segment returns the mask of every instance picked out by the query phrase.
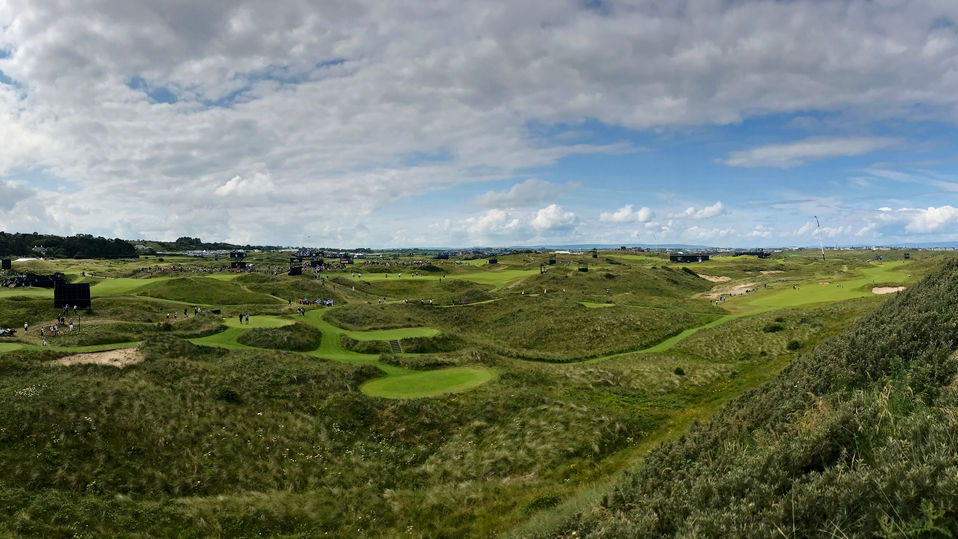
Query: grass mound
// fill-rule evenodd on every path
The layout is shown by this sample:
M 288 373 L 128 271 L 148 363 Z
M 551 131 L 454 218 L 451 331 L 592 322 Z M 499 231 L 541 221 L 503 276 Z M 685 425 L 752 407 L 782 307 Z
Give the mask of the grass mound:
M 277 328 L 254 328 L 246 331 L 237 338 L 237 342 L 249 346 L 272 349 L 304 352 L 314 350 L 320 346 L 323 337 L 322 332 L 307 324 L 301 323 L 297 323 Z
M 206 277 L 179 277 L 151 282 L 136 290 L 136 295 L 170 300 L 192 304 L 217 305 L 265 304 L 276 303 L 277 300 L 264 293 L 254 292 L 244 288 L 239 283 Z
M 384 341 L 378 340 L 359 340 L 352 338 L 344 334 L 339 337 L 344 349 L 355 352 L 365 354 L 377 354 L 390 351 L 388 344 Z
M 453 334 L 448 333 L 444 333 L 439 335 L 430 337 L 414 337 L 401 339 L 400 342 L 404 353 L 434 353 L 451 352 L 461 349 L 465 344 L 462 338 Z
M 556 534 L 604 537 L 639 536 L 767 537 L 782 533 L 791 536 L 839 535 L 901 537 L 927 533 L 958 534 L 958 484 L 950 479 L 958 475 L 958 412 L 958 386 L 954 382 L 958 366 L 958 331 L 958 262 L 952 261 L 911 289 L 890 300 L 839 335 L 792 363 L 774 381 L 731 402 L 715 419 L 651 453 L 639 471 L 628 475 L 595 508 L 584 511 L 557 529 Z

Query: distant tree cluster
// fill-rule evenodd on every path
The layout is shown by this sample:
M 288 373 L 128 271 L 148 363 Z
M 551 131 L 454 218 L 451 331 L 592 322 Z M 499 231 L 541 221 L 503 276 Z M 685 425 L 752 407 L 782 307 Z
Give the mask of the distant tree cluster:
M 66 237 L 40 234 L 10 234 L 0 231 L 0 256 L 35 256 L 65 258 L 133 258 L 137 256 L 134 246 L 130 243 L 121 239 L 110 239 L 84 234 Z

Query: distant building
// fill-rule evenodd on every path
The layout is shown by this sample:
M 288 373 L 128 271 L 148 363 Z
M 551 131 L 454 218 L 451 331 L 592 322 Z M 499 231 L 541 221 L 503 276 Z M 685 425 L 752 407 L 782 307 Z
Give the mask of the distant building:
M 710 256 L 707 254 L 670 254 L 669 257 L 670 262 L 677 263 L 692 263 L 708 261 Z
M 760 259 L 764 259 L 769 257 L 771 254 L 762 250 L 755 250 L 753 251 L 735 251 L 732 256 L 754 256 Z

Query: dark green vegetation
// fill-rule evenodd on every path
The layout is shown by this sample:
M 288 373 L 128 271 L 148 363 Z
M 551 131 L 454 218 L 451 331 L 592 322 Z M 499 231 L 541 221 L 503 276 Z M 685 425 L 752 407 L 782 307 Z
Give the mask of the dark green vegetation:
M 40 256 L 74 258 L 135 258 L 137 254 L 133 244 L 121 239 L 110 239 L 84 234 L 68 237 L 62 237 L 53 235 L 6 233 L 0 230 L 0 256 Z
M 834 435 L 842 448 L 860 438 L 842 418 L 853 417 L 887 387 L 890 404 L 948 374 L 915 370 L 907 348 L 889 343 L 922 326 L 933 341 L 945 321 L 920 319 L 869 340 L 901 361 L 871 372 L 866 357 L 854 365 L 855 381 L 839 376 L 847 366 L 812 367 L 821 342 L 837 336 L 888 298 L 871 295 L 872 282 L 909 285 L 942 262 L 941 256 L 916 252 L 910 264 L 866 262 L 874 254 L 854 251 L 823 265 L 812 253 L 786 253 L 775 259 L 731 259 L 683 269 L 656 255 L 607 252 L 599 258 L 564 256 L 542 276 L 538 270 L 549 254 L 523 253 L 500 257 L 498 266 L 478 260 L 377 259 L 375 264 L 295 277 L 285 275 L 288 253 L 250 253 L 253 273 L 225 273 L 226 260 L 164 256 L 165 261 L 37 261 L 15 263 L 15 270 L 64 271 L 72 279 L 93 281 L 94 309 L 83 314 L 82 330 L 40 342 L 38 325 L 49 326 L 56 313 L 43 290 L 0 289 L 0 326 L 32 325 L 29 333 L 0 339 L 0 534 L 103 536 L 124 535 L 253 536 L 486 536 L 504 533 L 523 536 L 574 531 L 618 534 L 714 532 L 712 528 L 681 528 L 684 519 L 737 536 L 751 532 L 723 523 L 779 512 L 789 479 L 828 473 L 836 452 L 789 455 Z M 718 474 L 685 498 L 704 505 L 659 517 L 651 529 L 632 517 L 646 502 L 655 512 L 670 505 L 671 477 L 698 486 L 697 469 Z M 79 352 L 139 346 L 137 362 L 123 367 L 84 364 L 65 367 L 50 362 Z M 835 379 L 822 387 L 812 384 L 754 391 L 782 371 Z M 695 421 L 701 425 L 672 447 L 695 447 L 684 460 L 665 448 L 643 464 L 649 449 L 684 434 Z M 862 443 L 848 449 L 847 471 L 873 465 Z M 921 418 L 943 401 L 924 392 L 908 417 Z M 898 429 L 898 407 L 878 414 L 878 434 Z M 748 513 L 751 488 L 779 504 Z M 890 513 L 886 525 L 908 530 L 924 521 Z M 763 431 L 771 416 L 782 424 L 808 418 L 807 427 Z M 931 498 L 922 506 L 936 524 L 945 499 Z M 897 308 L 927 292 L 913 288 L 885 305 Z M 647 502 L 632 487 L 656 477 Z M 819 400 L 843 414 L 815 416 Z M 831 387 L 852 387 L 849 394 L 829 400 Z M 732 279 L 714 283 L 698 277 L 697 272 Z M 741 475 L 720 476 L 718 456 L 727 467 Z M 756 293 L 729 295 L 734 286 L 746 286 Z M 336 307 L 321 308 L 312 301 L 331 298 Z M 625 468 L 641 474 L 617 483 Z M 841 522 L 841 531 L 854 534 L 856 523 Z M 614 491 L 595 515 L 590 508 Z M 771 491 L 758 482 L 771 472 Z M 239 313 L 250 313 L 250 323 L 239 323 Z M 839 424 L 846 430 L 813 430 Z M 724 404 L 745 394 L 723 413 Z M 735 506 L 723 514 L 722 500 Z
M 606 537 L 690 535 L 716 537 L 829 536 L 879 536 L 890 537 L 951 536 L 958 533 L 958 423 L 958 389 L 956 385 L 958 334 L 958 263 L 950 262 L 918 286 L 895 297 L 842 333 L 795 361 L 767 385 L 738 397 L 710 422 L 695 426 L 686 434 L 652 452 L 638 471 L 627 475 L 600 504 L 563 524 L 559 533 Z

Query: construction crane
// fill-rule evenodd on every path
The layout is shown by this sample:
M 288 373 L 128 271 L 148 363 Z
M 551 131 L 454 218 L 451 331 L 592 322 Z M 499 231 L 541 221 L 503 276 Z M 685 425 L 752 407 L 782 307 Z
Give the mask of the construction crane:
M 823 244 L 823 236 L 819 220 L 817 216 L 814 216 L 816 221 L 817 229 L 820 242 L 820 246 L 822 257 L 823 263 L 825 260 L 825 254 Z

